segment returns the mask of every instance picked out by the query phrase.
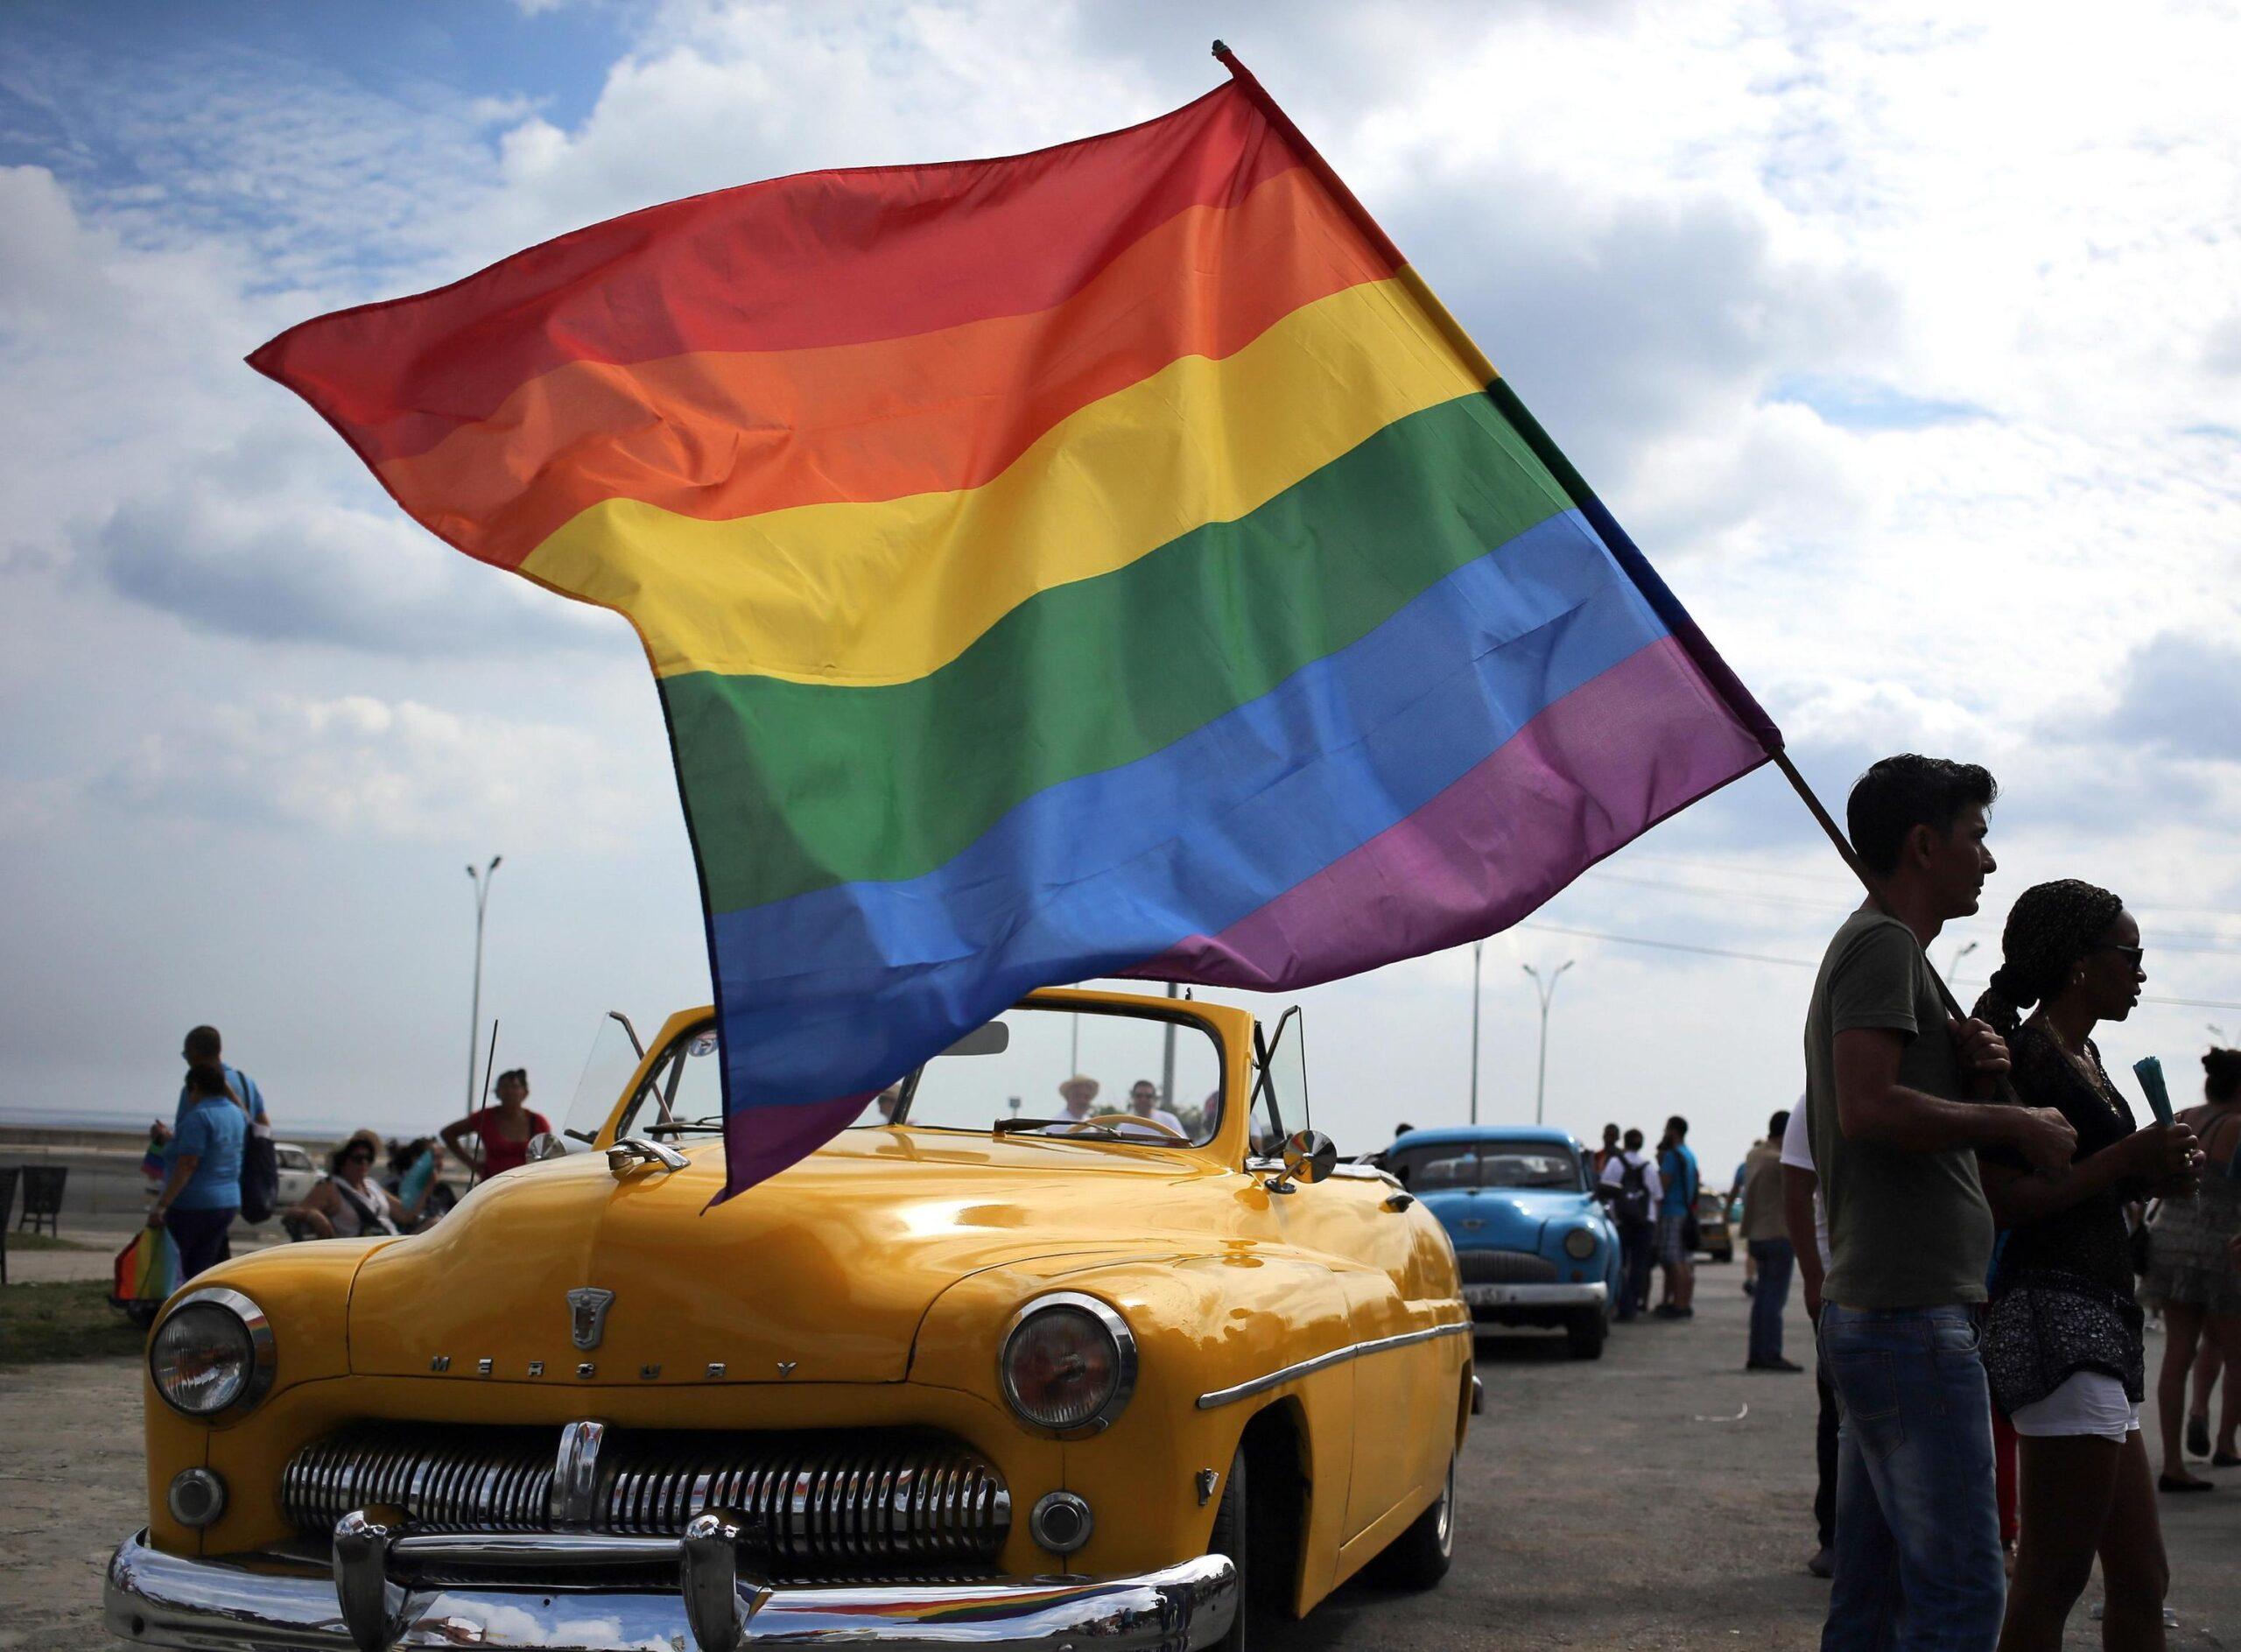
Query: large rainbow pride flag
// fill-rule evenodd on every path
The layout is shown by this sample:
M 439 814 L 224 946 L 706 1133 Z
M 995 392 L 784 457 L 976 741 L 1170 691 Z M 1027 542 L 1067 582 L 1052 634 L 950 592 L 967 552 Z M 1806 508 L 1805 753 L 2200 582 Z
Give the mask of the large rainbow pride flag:
M 308 320 L 249 358 L 327 417 L 412 517 L 466 553 L 629 617 L 657 673 L 703 889 L 725 1063 L 730 1192 L 781 1170 L 855 1118 L 862 1100 L 1040 985 L 1119 975 L 1265 989 L 1299 988 L 1486 935 L 1528 914 L 1598 858 L 1766 759 L 1781 737 L 1624 534 L 1385 235 L 1248 74 L 1228 59 L 1233 81 L 1171 114 L 1130 129 L 1008 159 L 810 173 L 670 203 L 561 236 L 438 291 Z

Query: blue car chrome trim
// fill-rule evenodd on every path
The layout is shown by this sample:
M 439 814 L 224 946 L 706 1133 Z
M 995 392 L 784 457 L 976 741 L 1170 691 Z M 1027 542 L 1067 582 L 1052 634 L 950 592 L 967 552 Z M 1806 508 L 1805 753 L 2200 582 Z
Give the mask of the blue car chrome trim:
M 1528 1307 L 1604 1305 L 1608 1300 L 1608 1288 L 1601 1280 L 1591 1283 L 1507 1283 L 1466 1284 L 1463 1287 L 1464 1300 L 1469 1306 Z
M 1198 1409 L 1212 1409 L 1260 1394 L 1285 1383 L 1366 1355 L 1447 1336 L 1469 1334 L 1473 1327 L 1459 1321 L 1385 1338 L 1358 1342 L 1281 1368 L 1270 1374 L 1231 1387 L 1202 1394 L 1196 1402 Z

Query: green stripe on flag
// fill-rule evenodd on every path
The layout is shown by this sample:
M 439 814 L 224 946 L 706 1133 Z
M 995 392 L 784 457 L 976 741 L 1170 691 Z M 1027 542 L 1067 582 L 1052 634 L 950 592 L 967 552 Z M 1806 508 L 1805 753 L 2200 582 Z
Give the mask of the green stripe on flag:
M 1487 397 L 1473 393 L 1402 418 L 1240 520 L 1199 527 L 1115 573 L 1044 591 L 1015 609 L 941 671 L 905 684 L 854 688 L 697 671 L 661 681 L 712 912 L 736 910 L 841 882 L 915 878 L 954 857 L 1017 803 L 1055 784 L 1138 760 L 1270 690 L 1297 670 L 1359 639 L 1434 582 L 1570 505 L 1563 490 Z

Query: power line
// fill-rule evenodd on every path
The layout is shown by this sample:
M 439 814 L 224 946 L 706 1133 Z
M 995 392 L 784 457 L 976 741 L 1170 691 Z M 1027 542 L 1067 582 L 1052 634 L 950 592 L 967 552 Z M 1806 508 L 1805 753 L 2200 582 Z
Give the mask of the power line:
M 1818 968 L 1817 961 L 1605 932 L 1527 920 L 1512 927 L 1654 949 L 1801 968 Z M 2241 1002 L 2175 998 L 2143 995 L 2141 1002 L 2162 1006 L 2241 1010 Z
M 1739 901 L 1788 909 L 1831 912 L 1841 904 L 1840 900 L 1819 901 L 1802 896 L 1631 875 L 1598 867 L 1583 873 L 1582 877 L 1717 901 Z M 2180 931 L 2153 931 L 2147 938 L 2150 950 L 2241 957 L 2241 937 Z

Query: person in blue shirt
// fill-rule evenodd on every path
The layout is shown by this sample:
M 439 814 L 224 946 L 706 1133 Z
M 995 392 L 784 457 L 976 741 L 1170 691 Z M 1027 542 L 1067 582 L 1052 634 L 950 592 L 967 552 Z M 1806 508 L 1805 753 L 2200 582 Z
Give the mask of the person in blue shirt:
M 1675 1319 L 1693 1317 L 1693 1255 L 1685 1235 L 1700 1191 L 1701 1178 L 1697 1163 L 1685 1141 L 1689 1127 L 1686 1120 L 1677 1115 L 1669 1118 L 1659 1149 L 1659 1167 L 1663 1192 L 1660 1213 L 1659 1252 L 1665 1276 L 1664 1298 L 1655 1311 L 1659 1317 Z
M 182 1055 L 191 1072 L 197 1068 L 213 1068 L 221 1072 L 228 1088 L 254 1123 L 269 1127 L 270 1120 L 259 1089 L 249 1076 L 222 1062 L 222 1038 L 217 1028 L 202 1024 L 189 1030 L 184 1041 Z M 186 1117 L 192 1100 L 188 1086 L 182 1086 L 174 1127 Z
M 147 1216 L 148 1227 L 168 1228 L 179 1251 L 181 1280 L 189 1279 L 230 1256 L 228 1233 L 240 1206 L 242 1156 L 249 1125 L 245 1109 L 228 1088 L 222 1067 L 196 1066 L 188 1071 L 188 1101 L 166 1153 L 168 1166 L 165 1183 Z

